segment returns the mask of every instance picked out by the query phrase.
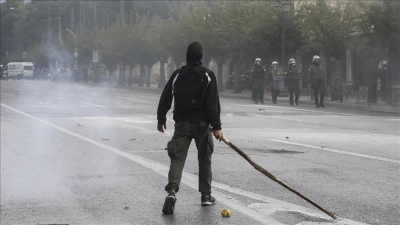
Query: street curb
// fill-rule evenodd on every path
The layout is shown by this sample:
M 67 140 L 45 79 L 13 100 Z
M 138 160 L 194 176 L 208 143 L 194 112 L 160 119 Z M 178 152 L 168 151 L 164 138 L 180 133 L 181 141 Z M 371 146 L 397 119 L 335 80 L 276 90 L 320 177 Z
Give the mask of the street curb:
M 330 107 L 341 108 L 354 109 L 367 111 L 382 112 L 400 114 L 400 109 L 399 107 L 387 106 L 380 106 L 369 104 L 368 106 L 364 105 L 348 104 L 344 103 L 325 101 L 325 105 Z M 238 95 L 235 93 L 230 94 L 226 95 L 227 94 L 220 93 L 220 97 L 235 99 L 242 99 L 249 100 L 251 103 L 250 95 L 248 96 L 244 96 L 239 94 L 243 94 L 241 93 L 237 93 Z M 289 101 L 288 97 L 278 97 L 278 103 L 284 102 L 288 104 L 289 106 Z M 300 100 L 299 99 L 299 103 L 302 104 L 310 105 L 314 105 L 314 102 L 305 100 Z M 269 96 L 267 96 L 263 98 L 265 99 L 272 102 L 272 98 Z M 306 97 L 310 98 L 310 96 L 300 96 L 300 98 L 301 99 L 301 97 Z

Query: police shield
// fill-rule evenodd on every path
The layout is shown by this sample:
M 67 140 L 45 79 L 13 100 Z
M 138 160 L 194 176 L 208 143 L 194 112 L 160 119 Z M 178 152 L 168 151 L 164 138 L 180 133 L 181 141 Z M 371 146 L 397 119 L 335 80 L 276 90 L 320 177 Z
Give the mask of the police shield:
M 303 80 L 302 74 L 302 70 L 300 66 L 295 66 L 291 72 L 292 78 L 289 82 L 290 89 L 302 89 L 302 78 Z
M 284 79 L 283 72 L 279 69 L 272 69 L 271 73 L 272 75 L 272 88 L 276 90 L 285 90 L 284 83 Z

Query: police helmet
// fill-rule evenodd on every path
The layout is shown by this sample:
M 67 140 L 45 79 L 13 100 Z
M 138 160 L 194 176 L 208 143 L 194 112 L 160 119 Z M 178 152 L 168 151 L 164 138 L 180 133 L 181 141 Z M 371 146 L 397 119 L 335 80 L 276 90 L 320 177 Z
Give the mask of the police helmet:
M 261 64 L 261 59 L 260 58 L 256 58 L 254 64 L 262 65 Z
M 294 58 L 290 58 L 292 59 L 289 59 L 289 63 L 287 64 L 291 65 L 295 65 L 296 63 L 296 62 Z
M 312 61 L 315 62 L 320 62 L 320 57 L 317 55 L 314 56 Z
M 271 67 L 276 68 L 278 67 L 278 62 L 274 61 L 273 61 L 271 65 Z

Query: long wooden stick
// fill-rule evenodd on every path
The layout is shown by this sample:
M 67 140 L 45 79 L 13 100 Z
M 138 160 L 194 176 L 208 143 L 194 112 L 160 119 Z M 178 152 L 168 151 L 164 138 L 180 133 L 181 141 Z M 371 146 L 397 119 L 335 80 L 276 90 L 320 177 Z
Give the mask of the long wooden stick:
M 250 163 L 254 168 L 262 173 L 271 179 L 284 187 L 297 195 L 313 205 L 334 219 L 335 219 L 339 218 L 335 214 L 325 209 L 310 199 L 300 193 L 282 181 L 277 178 L 265 169 L 259 165 L 254 162 L 250 157 L 237 147 L 230 142 L 229 140 L 222 136 L 221 140 L 227 144 L 227 145 L 238 153 Z

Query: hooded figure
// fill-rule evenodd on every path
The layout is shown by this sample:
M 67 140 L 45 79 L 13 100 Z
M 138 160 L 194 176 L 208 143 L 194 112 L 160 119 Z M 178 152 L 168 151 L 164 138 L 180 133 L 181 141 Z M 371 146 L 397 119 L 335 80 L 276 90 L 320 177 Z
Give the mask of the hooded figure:
M 175 130 L 172 138 L 167 145 L 168 155 L 170 159 L 170 167 L 168 175 L 168 182 L 164 190 L 168 193 L 162 211 L 165 214 L 173 214 L 177 193 L 181 187 L 180 185 L 184 166 L 190 143 L 194 139 L 198 150 L 199 182 L 199 191 L 201 194 L 201 206 L 207 206 L 212 205 L 216 202 L 215 198 L 211 196 L 211 183 L 212 179 L 211 158 L 214 148 L 212 134 L 216 139 L 221 140 L 222 136 L 222 131 L 220 117 L 220 104 L 216 78 L 214 72 L 202 66 L 201 60 L 203 56 L 203 49 L 201 44 L 197 42 L 193 42 L 188 47 L 186 55 L 187 59 L 187 64 L 173 72 L 168 81 L 160 98 L 157 113 L 157 128 L 159 132 L 163 133 L 166 128 L 167 113 L 171 107 L 172 102 L 174 98 L 173 118 L 175 122 Z

